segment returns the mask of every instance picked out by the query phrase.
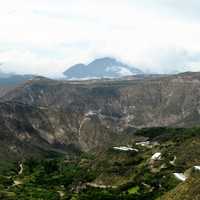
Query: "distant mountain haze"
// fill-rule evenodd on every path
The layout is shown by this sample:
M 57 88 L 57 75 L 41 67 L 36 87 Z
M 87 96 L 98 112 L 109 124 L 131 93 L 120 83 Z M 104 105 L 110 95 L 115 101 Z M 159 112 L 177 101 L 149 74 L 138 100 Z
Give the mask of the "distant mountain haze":
M 4 95 L 11 90 L 15 88 L 29 80 L 33 79 L 36 76 L 32 75 L 22 75 L 11 73 L 6 73 L 0 69 L 0 97 Z
M 13 75 L 12 73 L 6 73 L 2 70 L 0 68 L 0 78 L 7 78 Z M 1 64 L 0 63 L 0 65 L 1 65 Z
M 126 64 L 119 61 L 114 58 L 106 57 L 102 58 L 100 58 L 96 59 L 87 65 L 83 64 L 78 64 L 74 65 L 65 71 L 64 74 L 65 75 L 67 79 L 80 79 L 107 78 L 117 78 L 125 76 L 129 76 L 133 75 L 144 74 L 141 70 L 134 67 Z
M 35 75 L 31 75 L 27 74 L 23 75 L 12 73 L 7 73 L 3 71 L 0 68 L 0 86 L 6 86 L 17 85 L 27 81 L 28 80 L 32 79 L 34 76 Z

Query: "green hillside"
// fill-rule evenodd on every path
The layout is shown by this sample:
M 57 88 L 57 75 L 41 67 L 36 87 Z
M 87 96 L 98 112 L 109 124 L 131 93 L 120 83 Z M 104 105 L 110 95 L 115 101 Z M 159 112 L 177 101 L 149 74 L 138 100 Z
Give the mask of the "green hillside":
M 142 138 L 142 141 L 149 141 L 148 145 L 142 146 L 138 141 L 133 143 L 131 149 L 136 149 L 139 151 L 125 151 L 117 150 L 112 147 L 98 154 L 84 153 L 74 156 L 62 156 L 55 158 L 49 158 L 38 160 L 31 158 L 18 163 L 7 163 L 11 168 L 5 169 L 7 173 L 2 173 L 0 177 L 0 199 L 9 200 L 50 199 L 54 200 L 59 199 L 82 200 L 105 199 L 113 199 L 154 200 L 158 199 L 162 200 L 175 199 L 173 200 L 191 199 L 189 194 L 193 195 L 197 199 L 199 198 L 200 172 L 194 171 L 193 167 L 200 164 L 200 128 L 185 129 L 179 128 L 154 128 L 150 129 L 143 129 L 135 133 L 135 138 Z M 188 179 L 184 183 L 176 179 L 173 173 L 187 173 Z M 161 154 L 161 158 L 152 161 L 152 156 L 159 152 Z

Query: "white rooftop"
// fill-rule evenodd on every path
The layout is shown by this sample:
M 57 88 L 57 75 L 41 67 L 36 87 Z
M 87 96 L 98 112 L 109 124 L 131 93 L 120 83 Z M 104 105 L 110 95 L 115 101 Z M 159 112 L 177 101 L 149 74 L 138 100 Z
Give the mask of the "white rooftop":
M 120 146 L 118 147 L 113 147 L 113 149 L 123 151 L 133 151 L 137 152 L 140 150 L 129 147 L 124 146 Z
M 194 166 L 195 169 L 200 171 L 200 166 Z
M 155 153 L 151 158 L 153 160 L 160 160 L 161 158 L 161 153 L 159 152 Z
M 186 181 L 187 177 L 182 173 L 173 173 L 176 178 L 181 181 Z

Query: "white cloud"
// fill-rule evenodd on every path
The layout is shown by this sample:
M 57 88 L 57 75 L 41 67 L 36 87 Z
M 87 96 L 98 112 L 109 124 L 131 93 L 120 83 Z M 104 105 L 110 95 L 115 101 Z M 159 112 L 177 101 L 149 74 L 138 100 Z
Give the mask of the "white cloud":
M 200 9 L 200 2 L 193 0 L 188 1 L 172 0 L 160 0 L 158 1 L 148 0 L 86 0 L 19 0 L 15 1 L 11 0 L 0 0 L 0 62 L 5 63 L 1 68 L 8 71 L 15 71 L 19 73 L 39 73 L 45 75 L 55 75 L 59 74 L 71 65 L 80 62 L 87 62 L 96 57 L 108 55 L 114 56 L 143 69 L 162 72 L 180 70 L 186 67 L 189 70 L 198 70 L 198 66 L 200 62 L 199 54 L 200 50 L 200 28 L 199 24 L 200 16 L 197 11 Z

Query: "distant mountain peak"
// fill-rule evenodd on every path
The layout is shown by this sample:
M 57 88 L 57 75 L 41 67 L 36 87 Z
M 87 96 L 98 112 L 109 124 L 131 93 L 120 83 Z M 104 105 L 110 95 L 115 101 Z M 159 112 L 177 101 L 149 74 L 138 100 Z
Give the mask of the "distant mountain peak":
M 80 79 L 109 78 L 118 78 L 124 76 L 128 76 L 132 75 L 143 74 L 144 73 L 140 70 L 134 67 L 121 62 L 114 58 L 110 57 L 104 57 L 102 58 L 98 58 L 93 61 L 87 65 L 81 63 L 74 65 L 65 71 L 64 74 L 65 75 L 67 79 Z

